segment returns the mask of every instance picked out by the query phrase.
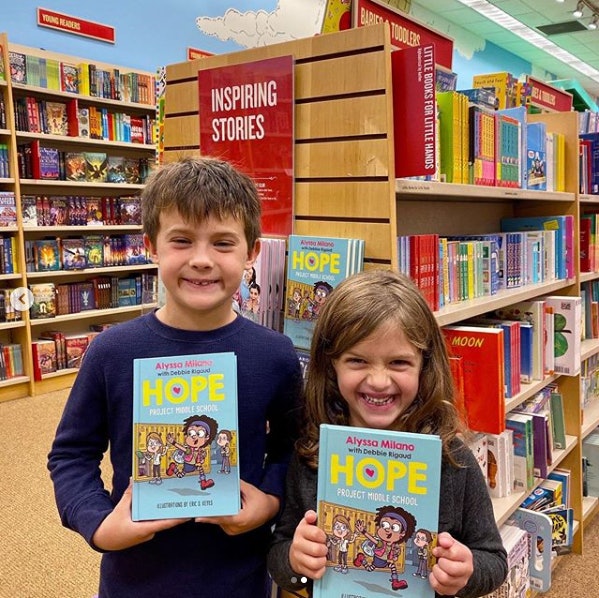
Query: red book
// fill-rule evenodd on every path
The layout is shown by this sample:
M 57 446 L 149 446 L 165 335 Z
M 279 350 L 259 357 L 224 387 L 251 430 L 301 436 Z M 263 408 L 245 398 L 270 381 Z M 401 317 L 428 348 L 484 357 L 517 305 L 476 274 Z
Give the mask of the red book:
M 462 357 L 464 380 L 464 402 L 467 415 L 467 423 L 469 428 L 474 431 L 498 434 L 505 430 L 504 367 L 504 341 L 502 329 L 455 325 L 442 328 L 450 356 Z

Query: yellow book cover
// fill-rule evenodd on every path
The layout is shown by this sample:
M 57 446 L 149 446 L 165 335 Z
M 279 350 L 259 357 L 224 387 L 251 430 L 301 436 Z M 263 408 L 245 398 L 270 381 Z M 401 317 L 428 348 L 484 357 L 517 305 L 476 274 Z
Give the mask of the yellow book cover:
M 321 33 L 326 33 L 335 32 L 351 28 L 351 0 L 327 0 L 321 28 Z

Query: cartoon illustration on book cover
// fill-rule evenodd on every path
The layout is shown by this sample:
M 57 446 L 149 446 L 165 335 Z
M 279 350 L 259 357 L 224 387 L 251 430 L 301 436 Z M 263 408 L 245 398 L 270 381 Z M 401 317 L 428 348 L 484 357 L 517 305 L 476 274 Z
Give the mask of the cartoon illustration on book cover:
M 236 359 L 233 353 L 217 353 L 138 359 L 134 363 L 133 438 L 132 456 L 133 472 L 132 515 L 134 521 L 183 517 L 202 517 L 238 514 L 241 505 L 239 466 L 236 379 Z
M 370 573 L 384 573 L 384 579 L 379 575 L 373 575 L 372 582 L 378 588 L 389 587 L 393 590 L 402 590 L 408 588 L 412 577 L 427 579 L 434 562 L 432 550 L 436 540 L 436 533 L 423 528 L 417 528 L 416 516 L 398 505 L 384 505 L 377 508 L 374 513 L 322 501 L 319 506 L 320 510 L 319 515 L 324 521 L 324 529 L 327 535 L 327 567 L 338 573 L 355 575 L 360 570 Z M 368 580 L 361 577 L 364 585 Z

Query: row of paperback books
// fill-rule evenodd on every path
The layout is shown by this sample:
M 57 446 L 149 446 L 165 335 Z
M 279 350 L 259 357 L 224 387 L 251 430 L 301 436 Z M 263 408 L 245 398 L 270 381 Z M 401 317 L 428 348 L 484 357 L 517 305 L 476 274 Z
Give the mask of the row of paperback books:
M 142 232 L 119 235 L 87 235 L 75 237 L 52 238 L 25 240 L 25 255 L 27 272 L 39 272 L 63 270 L 80 270 L 90 268 L 108 267 L 128 265 L 141 265 L 151 263 L 150 257 L 144 245 Z
M 14 308 L 10 299 L 14 289 L 10 288 L 0 288 L 0 323 L 13 322 L 22 320 L 22 312 Z
M 10 379 L 24 375 L 22 349 L 21 345 L 16 343 L 0 343 L 0 381 Z
M 141 225 L 141 206 L 139 196 L 120 196 L 112 197 L 48 195 L 39 195 L 21 194 L 21 200 L 22 222 L 24 227 L 63 226 L 135 225 Z
M 17 145 L 19 177 L 23 179 L 56 180 L 62 180 L 92 183 L 115 183 L 142 184 L 155 166 L 154 160 L 147 158 L 131 158 L 115 155 L 109 155 L 105 152 L 65 152 L 53 147 L 42 146 L 38 139 L 28 143 Z
M 33 96 L 23 96 L 15 99 L 14 104 L 15 125 L 18 131 L 123 142 L 143 144 L 154 144 L 155 119 L 148 115 L 133 115 L 128 113 L 90 106 L 81 106 L 77 97 L 65 102 L 40 99 Z
M 501 232 L 485 234 L 442 237 L 436 234 L 406 235 L 398 237 L 397 242 L 400 271 L 413 279 L 434 311 L 450 304 L 495 294 L 500 290 L 559 279 L 572 278 L 574 274 L 574 218 L 570 214 L 562 216 L 505 218 L 501 220 Z
M 0 235 L 0 274 L 15 274 L 18 270 L 17 261 L 16 238 L 10 235 Z
M 99 310 L 155 303 L 157 295 L 157 274 L 143 273 L 135 276 L 120 277 L 114 276 L 99 276 L 76 282 L 59 284 L 51 282 L 30 283 L 29 288 L 33 296 L 33 301 L 30 311 L 31 319 L 53 318 L 58 315 L 72 314 L 90 310 Z
M 535 300 L 522 302 L 461 324 L 442 327 L 448 347 L 458 402 L 469 428 L 473 431 L 500 434 L 505 428 L 505 399 L 519 394 L 520 384 L 542 379 L 553 373 L 574 376 L 580 374 L 581 320 L 581 297 L 547 296 Z
M 316 320 L 330 293 L 343 279 L 362 270 L 364 259 L 364 240 L 360 239 L 289 235 L 284 320 L 284 333 L 291 338 L 296 348 L 305 350 L 310 348 L 312 333 Z
M 475 88 L 466 90 L 437 92 L 437 100 L 439 116 L 438 135 L 440 158 L 438 172 L 430 178 L 449 182 L 491 186 L 521 188 L 536 190 L 565 191 L 565 138 L 564 134 L 548 131 L 545 123 L 527 121 L 527 109 L 523 106 L 495 110 L 497 99 L 493 88 Z
M 135 72 L 121 73 L 119 68 L 103 69 L 92 63 L 81 62 L 77 64 L 13 51 L 9 51 L 10 76 L 13 83 L 26 85 L 94 97 L 152 105 L 155 105 L 155 78 L 151 75 Z

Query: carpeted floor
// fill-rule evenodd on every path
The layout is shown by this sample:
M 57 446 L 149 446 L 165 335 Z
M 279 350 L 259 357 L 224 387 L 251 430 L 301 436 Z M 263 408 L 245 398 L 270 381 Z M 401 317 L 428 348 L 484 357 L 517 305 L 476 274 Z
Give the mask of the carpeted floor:
M 63 528 L 60 523 L 54 503 L 52 488 L 46 467 L 46 457 L 68 392 L 63 391 L 35 397 L 0 403 L 0 424 L 2 431 L 0 442 L 0 598 L 90 598 L 96 593 L 99 557 L 78 535 Z M 599 556 L 599 517 L 595 517 L 585 534 L 585 554 L 564 556 L 555 572 L 551 590 L 543 595 L 547 598 L 579 598 L 599 595 L 599 581 L 595 572 Z M 24 461 L 19 455 L 24 453 L 26 457 Z

